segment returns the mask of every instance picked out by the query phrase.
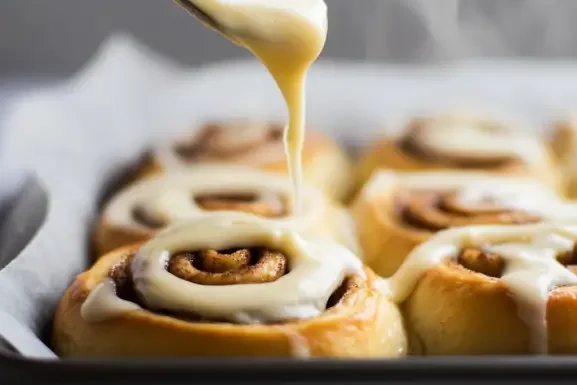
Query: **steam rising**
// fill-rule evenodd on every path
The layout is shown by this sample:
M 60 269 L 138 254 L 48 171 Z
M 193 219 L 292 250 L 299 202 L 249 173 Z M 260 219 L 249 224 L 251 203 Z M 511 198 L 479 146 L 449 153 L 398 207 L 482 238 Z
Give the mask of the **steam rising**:
M 444 0 L 433 1 L 427 0 L 373 0 L 370 5 L 367 0 L 365 13 L 367 35 L 366 44 L 367 58 L 371 60 L 406 62 L 422 62 L 485 57 L 567 57 L 577 55 L 577 46 L 571 42 L 577 31 L 574 21 L 574 16 L 577 12 L 577 2 L 562 0 Z

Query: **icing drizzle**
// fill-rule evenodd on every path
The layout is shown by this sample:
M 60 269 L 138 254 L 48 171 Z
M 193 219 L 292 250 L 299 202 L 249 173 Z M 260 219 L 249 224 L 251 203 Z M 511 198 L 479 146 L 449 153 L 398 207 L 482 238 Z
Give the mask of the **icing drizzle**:
M 468 247 L 475 247 L 499 255 L 505 262 L 505 268 L 500 279 L 507 285 L 512 296 L 518 304 L 519 315 L 529 328 L 531 333 L 531 347 L 533 352 L 539 354 L 547 354 L 547 342 L 546 307 L 550 290 L 554 287 L 577 284 L 577 277 L 556 259 L 560 253 L 572 250 L 577 238 L 577 226 L 573 224 L 564 225 L 543 223 L 535 225 L 509 226 L 474 226 L 452 229 L 441 232 L 415 249 L 391 278 L 382 281 L 384 291 L 397 303 L 403 302 L 410 294 L 423 274 L 432 267 L 445 261 L 457 258 L 460 251 Z

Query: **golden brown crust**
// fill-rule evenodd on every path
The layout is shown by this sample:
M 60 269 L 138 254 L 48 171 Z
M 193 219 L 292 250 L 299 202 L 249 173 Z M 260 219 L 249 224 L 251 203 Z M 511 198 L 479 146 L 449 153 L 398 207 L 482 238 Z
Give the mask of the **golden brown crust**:
M 385 277 L 389 277 L 395 272 L 413 248 L 428 239 L 431 233 L 427 231 L 420 231 L 407 227 L 399 225 L 394 209 L 395 192 L 386 191 L 379 198 L 371 199 L 365 199 L 361 196 L 357 197 L 351 208 L 352 217 L 355 223 L 357 237 L 360 247 L 363 252 L 363 259 L 378 275 Z
M 418 341 L 419 354 L 428 355 L 494 355 L 531 354 L 529 329 L 518 315 L 518 306 L 512 297 L 506 285 L 497 278 L 470 270 L 455 262 L 450 262 L 433 267 L 421 278 L 412 294 L 403 305 L 403 312 L 411 340 Z M 577 287 L 561 287 L 550 292 L 547 308 L 549 354 L 577 354 L 577 339 L 575 329 L 577 322 Z
M 157 229 L 137 228 L 118 228 L 108 223 L 105 217 L 101 217 L 97 222 L 94 228 L 92 239 L 94 254 L 96 259 L 111 251 L 127 245 L 147 240 L 153 237 L 158 231 Z
M 80 308 L 90 291 L 109 275 L 111 268 L 124 258 L 135 253 L 140 245 L 134 245 L 111 252 L 96 263 L 90 270 L 79 275 L 58 304 L 54 320 L 52 346 L 58 354 L 65 357 L 104 356 L 131 357 L 221 356 L 286 357 L 293 356 L 303 342 L 312 357 L 393 357 L 405 354 L 398 348 L 405 345 L 404 333 L 397 308 L 383 297 L 375 283 L 376 277 L 370 270 L 366 270 L 367 279 L 354 281 L 338 303 L 317 318 L 274 325 L 238 325 L 229 323 L 205 322 L 190 322 L 144 310 L 134 311 L 106 321 L 90 323 L 81 318 Z
M 488 168 L 479 167 L 478 165 L 473 168 L 434 162 L 428 159 L 416 157 L 409 153 L 405 152 L 396 140 L 388 138 L 381 138 L 362 156 L 357 166 L 358 188 L 362 187 L 369 179 L 375 170 L 380 168 L 404 171 L 447 170 L 462 169 L 475 169 L 494 174 L 517 176 L 526 176 L 535 178 L 550 186 L 560 193 L 565 193 L 565 183 L 561 176 L 552 152 L 544 145 L 544 150 L 548 155 L 544 161 L 537 164 L 528 165 L 519 161 L 503 162 Z

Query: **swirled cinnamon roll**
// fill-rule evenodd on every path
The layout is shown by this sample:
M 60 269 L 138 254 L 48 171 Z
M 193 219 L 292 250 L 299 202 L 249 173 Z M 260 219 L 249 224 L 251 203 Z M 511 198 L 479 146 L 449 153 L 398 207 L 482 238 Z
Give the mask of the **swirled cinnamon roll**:
M 438 234 L 415 249 L 396 273 L 383 284 L 394 301 L 402 306 L 413 350 L 426 355 L 496 355 L 519 354 L 577 354 L 577 278 L 574 266 L 576 260 L 577 222 L 510 226 L 472 226 L 448 230 Z
M 205 164 L 188 167 L 188 169 L 152 176 L 130 185 L 121 191 L 108 202 L 97 225 L 94 238 L 96 254 L 101 255 L 108 251 L 124 245 L 149 239 L 162 229 L 179 221 L 195 219 L 221 211 L 250 213 L 298 230 L 310 235 L 320 236 L 335 240 L 356 251 L 356 240 L 353 235 L 353 227 L 347 212 L 339 204 L 335 203 L 314 187 L 305 185 L 302 190 L 303 206 L 302 215 L 292 216 L 292 185 L 288 177 L 238 165 Z
M 375 274 L 363 265 L 353 253 L 335 243 L 306 238 L 287 228 L 249 214 L 220 213 L 191 222 L 178 224 L 160 233 L 146 243 L 115 250 L 103 257 L 89 270 L 79 275 L 59 303 L 55 316 L 53 334 L 53 348 L 62 357 L 97 356 L 256 356 L 303 357 L 395 357 L 406 353 L 406 340 L 399 310 L 383 296 Z
M 365 262 L 383 277 L 392 275 L 415 246 L 425 241 L 437 232 L 450 228 L 472 225 L 517 225 L 572 218 L 577 219 L 577 205 L 567 202 L 549 187 L 534 179 L 494 175 L 478 172 L 451 171 L 403 172 L 381 171 L 375 174 L 358 195 L 350 208 L 356 227 L 356 232 Z
M 152 149 L 140 173 L 141 176 L 190 167 L 202 163 L 219 163 L 238 164 L 254 167 L 276 173 L 288 174 L 283 137 L 284 126 L 274 122 L 246 120 L 230 120 L 210 122 L 198 128 L 189 134 Z M 343 150 L 331 139 L 317 131 L 308 129 L 302 154 L 304 181 L 320 189 L 337 201 L 347 198 L 354 184 L 351 161 Z
M 409 171 L 458 169 L 472 171 L 482 171 L 497 174 L 528 176 L 540 180 L 556 189 L 563 191 L 564 185 L 560 174 L 556 167 L 554 157 L 546 143 L 536 136 L 491 120 L 465 114 L 448 114 L 413 119 L 402 133 L 396 137 L 386 137 L 379 140 L 361 159 L 358 171 L 362 185 L 366 182 L 377 168 L 382 168 Z

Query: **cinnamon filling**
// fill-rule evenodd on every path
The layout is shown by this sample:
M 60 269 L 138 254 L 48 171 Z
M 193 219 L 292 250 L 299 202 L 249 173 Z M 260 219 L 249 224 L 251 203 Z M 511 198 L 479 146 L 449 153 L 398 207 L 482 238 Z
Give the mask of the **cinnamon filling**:
M 403 223 L 416 229 L 434 232 L 454 227 L 473 225 L 495 225 L 500 224 L 504 225 L 536 223 L 540 221 L 539 217 L 523 211 L 499 208 L 498 203 L 488 198 L 470 206 L 462 204 L 457 198 L 457 192 L 421 191 L 410 191 L 398 196 L 396 205 L 398 214 Z
M 423 132 L 428 129 L 429 119 L 419 119 L 414 121 L 408 129 L 406 133 L 397 143 L 398 148 L 404 153 L 414 158 L 433 163 L 450 167 L 455 167 L 465 169 L 485 169 L 500 168 L 519 161 L 517 158 L 510 156 L 480 156 L 476 157 L 470 154 L 459 154 L 456 148 L 454 153 L 445 153 L 428 146 L 425 140 L 423 140 Z M 503 130 L 493 125 L 488 124 L 479 126 L 481 130 L 494 131 L 501 131 Z
M 282 253 L 263 248 L 252 248 L 220 251 L 208 250 L 197 252 L 185 252 L 175 255 L 168 264 L 167 271 L 180 278 L 197 284 L 208 285 L 226 285 L 263 283 L 276 281 L 288 272 L 287 258 Z
M 336 289 L 327 302 L 326 309 L 328 310 L 337 306 L 345 299 L 348 294 L 362 286 L 362 280 L 357 276 L 350 276 L 345 278 L 341 285 Z
M 132 212 L 132 216 L 135 221 L 142 225 L 151 229 L 161 229 L 167 225 L 166 221 L 153 214 L 144 207 L 142 206 L 135 206 Z
M 495 278 L 500 278 L 504 271 L 506 263 L 498 254 L 484 251 L 476 248 L 466 248 L 462 250 L 457 259 L 457 263 L 466 269 Z M 577 244 L 575 244 L 573 248 L 556 256 L 557 261 L 565 266 L 572 272 L 577 274 Z
M 209 211 L 228 211 L 241 211 L 250 213 L 264 217 L 275 218 L 288 215 L 288 202 L 286 198 L 282 197 L 275 193 L 271 192 L 264 193 L 209 194 L 196 196 L 195 199 L 196 203 L 202 208 Z
M 461 252 L 456 261 L 463 267 L 471 271 L 479 273 L 489 277 L 500 278 L 504 272 L 505 266 L 505 262 L 498 254 L 483 251 L 475 248 L 464 248 Z
M 557 261 L 563 265 L 568 269 L 574 273 L 577 274 L 577 244 L 575 244 L 572 250 L 557 255 Z
M 174 150 L 183 161 L 190 162 L 208 160 L 228 160 L 233 159 L 238 156 L 255 150 L 259 147 L 271 143 L 281 143 L 283 136 L 283 127 L 275 124 L 268 124 L 260 126 L 259 123 L 254 123 L 255 126 L 239 124 L 209 123 L 200 129 L 200 134 L 196 137 L 188 141 L 182 141 L 174 146 Z
M 203 285 L 221 285 L 256 284 L 276 281 L 289 272 L 290 268 L 287 258 L 283 253 L 265 248 L 240 248 L 219 251 L 213 250 L 206 250 L 195 252 L 186 251 L 174 255 L 167 264 L 167 270 L 172 274 L 187 281 Z M 135 288 L 131 271 L 131 265 L 134 255 L 127 255 L 114 265 L 109 272 L 109 277 L 114 281 L 118 298 L 137 304 L 146 310 L 146 304 L 140 298 Z M 337 306 L 355 289 L 360 287 L 364 284 L 361 278 L 357 276 L 350 276 L 345 278 L 340 286 L 336 289 L 327 302 L 326 309 L 328 310 Z M 194 322 L 230 322 L 216 319 L 206 319 L 195 314 L 174 314 L 170 312 L 159 312 L 155 313 Z M 284 323 L 293 321 L 288 319 Z
M 133 278 L 130 267 L 134 255 L 129 255 L 124 257 L 112 267 L 109 273 L 109 276 L 115 284 L 117 296 L 121 299 L 140 305 L 142 308 L 142 304 L 137 293 L 134 288 Z

